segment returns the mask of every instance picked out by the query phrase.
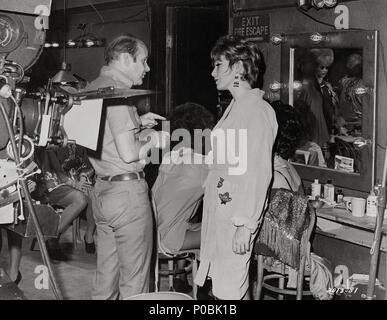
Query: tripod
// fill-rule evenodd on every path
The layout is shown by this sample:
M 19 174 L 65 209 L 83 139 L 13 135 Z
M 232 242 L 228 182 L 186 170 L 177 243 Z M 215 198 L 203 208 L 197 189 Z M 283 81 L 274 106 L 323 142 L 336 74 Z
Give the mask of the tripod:
M 58 286 L 52 270 L 52 267 L 48 256 L 47 249 L 45 244 L 44 237 L 39 224 L 36 213 L 27 185 L 26 181 L 23 179 L 19 179 L 19 181 L 28 209 L 33 221 L 36 230 L 36 234 L 39 245 L 41 249 L 42 257 L 43 261 L 46 266 L 48 270 L 49 276 L 49 281 L 52 289 L 55 296 L 57 300 L 62 300 L 63 298 L 62 294 Z M 6 111 L 4 106 L 0 101 L 0 110 L 7 128 L 9 135 L 15 161 L 19 175 L 22 175 L 23 171 L 21 167 L 20 155 L 21 151 L 22 137 L 23 130 L 21 129 L 19 143 L 19 149 L 16 143 L 14 132 L 9 119 Z M 23 121 L 21 112 L 16 100 L 12 97 L 19 114 L 19 121 L 21 128 L 23 127 Z

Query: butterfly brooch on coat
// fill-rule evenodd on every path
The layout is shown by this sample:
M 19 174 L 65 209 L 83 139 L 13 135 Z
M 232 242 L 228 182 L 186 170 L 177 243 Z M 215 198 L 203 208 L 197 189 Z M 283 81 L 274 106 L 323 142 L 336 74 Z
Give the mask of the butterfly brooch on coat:
M 221 201 L 222 202 L 220 203 L 225 205 L 226 203 L 231 201 L 233 199 L 229 196 L 229 192 L 226 192 L 222 194 L 221 192 L 219 195 L 219 197 Z

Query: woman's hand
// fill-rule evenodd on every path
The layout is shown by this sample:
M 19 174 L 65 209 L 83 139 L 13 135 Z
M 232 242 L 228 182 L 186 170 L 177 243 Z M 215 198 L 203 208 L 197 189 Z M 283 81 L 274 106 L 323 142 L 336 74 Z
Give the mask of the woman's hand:
M 141 126 L 144 128 L 151 128 L 158 124 L 156 120 L 165 120 L 167 119 L 157 114 L 150 112 L 149 112 L 145 114 L 140 116 L 141 122 Z
M 232 248 L 234 253 L 239 254 L 244 254 L 250 251 L 250 243 L 251 233 L 250 229 L 247 228 L 243 226 L 238 226 L 233 237 L 232 244 Z
M 91 183 L 88 182 L 83 180 L 84 181 L 75 181 L 75 188 L 85 193 L 86 193 L 90 192 L 92 187 Z

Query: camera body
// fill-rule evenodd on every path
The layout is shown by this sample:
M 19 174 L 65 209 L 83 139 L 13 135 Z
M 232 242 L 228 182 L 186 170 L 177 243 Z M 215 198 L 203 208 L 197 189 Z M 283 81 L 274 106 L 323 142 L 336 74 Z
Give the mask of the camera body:
M 0 101 L 1 105 L 0 120 L 0 170 L 2 178 L 0 182 L 0 223 L 9 225 L 19 220 L 23 222 L 20 226 L 31 224 L 30 219 L 20 219 L 20 215 L 14 211 L 14 204 L 21 200 L 21 196 L 19 183 L 20 179 L 27 180 L 28 192 L 33 191 L 34 183 L 29 178 L 38 171 L 35 163 L 29 159 L 33 155 L 34 145 L 42 145 L 48 148 L 50 143 L 60 143 L 67 142 L 65 135 L 61 134 L 61 123 L 63 115 L 72 105 L 69 95 L 52 87 L 48 87 L 37 92 L 26 92 L 22 85 L 30 79 L 24 73 L 35 64 L 43 50 L 51 7 L 51 0 L 2 0 L 0 11 Z M 19 165 L 16 164 L 13 146 L 11 140 L 15 142 L 16 146 L 21 145 L 16 152 L 20 159 Z M 44 123 L 45 115 L 51 115 L 49 122 Z
M 52 85 L 49 81 L 46 87 L 35 92 L 27 92 L 23 88 L 23 84 L 29 81 L 24 72 L 31 68 L 38 59 L 43 50 L 48 26 L 48 19 L 51 9 L 51 0 L 3 0 L 0 12 L 0 101 L 8 106 L 8 117 L 13 123 L 15 136 L 18 136 L 21 124 L 14 110 L 19 107 L 23 114 L 24 135 L 30 138 L 26 143 L 22 137 L 23 143 L 28 144 L 31 140 L 33 144 L 45 147 L 52 145 L 66 145 L 68 141 L 67 136 L 63 128 L 64 116 L 73 104 L 72 96 L 58 86 Z M 2 135 L 6 136 L 4 119 L 0 114 L 0 128 Z M 34 146 L 28 145 L 24 149 L 31 150 Z M 9 158 L 14 156 L 8 153 Z

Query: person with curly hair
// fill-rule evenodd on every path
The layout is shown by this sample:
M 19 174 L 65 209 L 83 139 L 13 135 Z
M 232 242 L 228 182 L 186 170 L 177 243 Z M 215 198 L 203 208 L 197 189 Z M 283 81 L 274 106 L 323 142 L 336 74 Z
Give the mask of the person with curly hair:
M 257 88 L 257 80 L 262 72 L 263 61 L 261 52 L 255 43 L 229 35 L 219 38 L 210 52 L 214 67 L 212 74 L 218 90 L 229 90 L 233 99 L 212 131 L 211 137 L 213 162 L 209 168 L 209 174 L 205 183 L 200 254 L 200 264 L 195 280 L 196 285 L 203 286 L 207 278 L 211 278 L 213 295 L 219 299 L 250 299 L 249 288 L 249 269 L 253 244 L 267 201 L 267 195 L 272 177 L 272 150 L 277 131 L 277 123 L 274 110 L 263 98 L 264 92 Z M 240 158 L 235 162 L 237 152 Z
M 152 188 L 152 195 L 156 206 L 159 238 L 159 246 L 165 253 L 176 254 L 183 250 L 200 248 L 200 223 L 192 222 L 197 216 L 204 192 L 203 184 L 208 174 L 208 168 L 205 157 L 205 142 L 201 148 L 202 137 L 209 136 L 215 118 L 204 106 L 190 102 L 175 107 L 169 116 L 172 135 L 183 136 L 183 141 L 171 141 L 171 151 L 164 154 L 157 178 Z M 185 274 L 179 274 L 174 282 L 175 290 L 186 293 L 191 290 Z M 178 267 L 183 269 L 185 261 Z M 200 133 L 204 135 L 195 135 L 195 130 Z
M 272 189 L 277 189 L 281 188 L 288 189 L 292 191 L 301 191 L 302 184 L 301 183 L 301 179 L 297 172 L 289 160 L 293 158 L 296 150 L 298 147 L 304 135 L 302 122 L 296 109 L 288 104 L 284 104 L 280 101 L 277 101 L 271 104 L 275 111 L 278 125 L 278 130 L 273 150 L 274 154 L 274 175 Z
M 49 149 L 43 148 L 36 148 L 34 156 L 37 163 L 42 172 L 37 182 L 38 187 L 32 195 L 37 200 L 48 203 L 51 205 L 63 208 L 63 210 L 58 228 L 58 237 L 46 240 L 47 249 L 51 259 L 59 261 L 64 261 L 68 260 L 68 256 L 62 251 L 60 244 L 60 237 L 71 225 L 74 220 L 86 209 L 86 215 L 87 227 L 84 237 L 86 253 L 95 253 L 95 246 L 93 236 L 95 229 L 95 223 L 93 217 L 91 199 L 89 196 L 89 192 L 92 187 L 91 183 L 77 179 L 77 172 L 80 167 L 91 167 L 88 161 L 85 149 L 75 145 L 65 147 L 58 147 Z
M 362 107 L 364 104 L 364 99 L 368 99 L 368 95 L 360 95 L 356 94 L 356 89 L 360 87 L 365 87 L 364 82 L 362 79 L 362 56 L 357 53 L 353 53 L 347 58 L 346 67 L 347 70 L 346 75 L 339 80 L 339 86 L 338 90 L 339 94 L 340 107 L 338 111 L 339 115 L 339 121 L 340 133 L 344 135 L 351 134 L 356 136 L 356 130 L 361 129 L 362 113 Z

